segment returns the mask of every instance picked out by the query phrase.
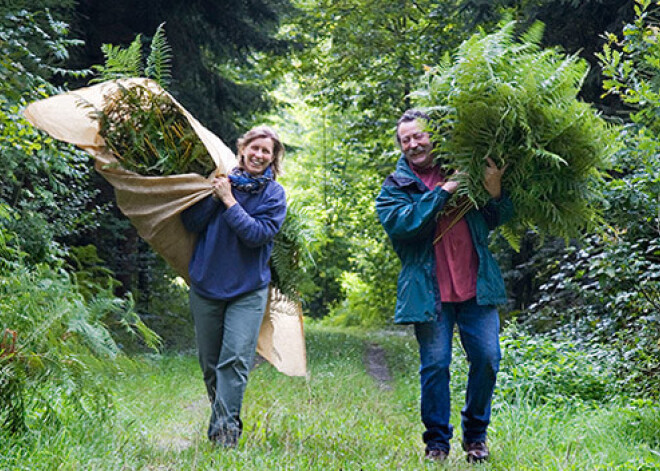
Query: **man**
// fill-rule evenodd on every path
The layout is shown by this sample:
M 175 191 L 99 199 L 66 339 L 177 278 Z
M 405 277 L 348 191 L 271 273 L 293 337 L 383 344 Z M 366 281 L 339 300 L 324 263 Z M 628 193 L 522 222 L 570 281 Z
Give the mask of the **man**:
M 416 110 L 409 110 L 402 115 L 397 124 L 396 137 L 403 154 L 397 164 L 395 172 L 386 178 L 376 202 L 378 216 L 402 263 L 398 282 L 395 324 L 413 324 L 420 354 L 421 414 L 426 430 L 423 435 L 428 459 L 442 461 L 448 457 L 453 430 L 450 422 L 450 391 L 449 384 L 452 341 L 454 325 L 458 326 L 461 341 L 470 364 L 465 405 L 462 411 L 463 446 L 469 462 L 480 462 L 490 457 L 486 439 L 491 411 L 491 402 L 500 360 L 499 335 L 499 317 L 495 305 L 506 302 L 505 286 L 500 271 L 487 245 L 488 231 L 512 218 L 513 210 L 512 203 L 501 188 L 501 178 L 505 168 L 498 169 L 490 158 L 485 161 L 484 185 L 491 198 L 483 208 L 472 208 L 462 216 L 460 209 L 466 202 L 452 201 L 459 186 L 434 160 L 432 139 L 426 129 L 428 115 Z

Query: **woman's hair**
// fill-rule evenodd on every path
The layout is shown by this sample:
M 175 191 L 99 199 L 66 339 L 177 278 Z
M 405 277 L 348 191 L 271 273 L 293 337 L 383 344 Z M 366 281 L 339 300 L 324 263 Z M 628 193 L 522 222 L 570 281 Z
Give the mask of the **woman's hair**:
M 275 178 L 282 173 L 281 164 L 282 166 L 282 160 L 285 150 L 280 138 L 274 130 L 267 126 L 263 125 L 261 126 L 257 126 L 249 130 L 241 137 L 237 141 L 237 145 L 239 161 L 239 166 L 243 168 L 243 151 L 253 140 L 263 138 L 270 138 L 273 142 L 273 158 L 270 166 Z

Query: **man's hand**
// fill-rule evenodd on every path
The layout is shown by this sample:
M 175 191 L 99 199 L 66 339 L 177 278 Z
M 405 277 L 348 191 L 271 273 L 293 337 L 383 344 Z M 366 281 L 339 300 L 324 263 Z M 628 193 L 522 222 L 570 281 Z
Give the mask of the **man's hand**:
M 451 194 L 454 194 L 459 186 L 459 182 L 458 182 L 454 179 L 458 174 L 459 176 L 459 172 L 454 172 L 451 176 L 451 177 L 447 179 L 447 181 L 439 183 L 436 184 L 436 187 L 439 186 L 444 190 Z
M 487 164 L 484 175 L 484 186 L 493 199 L 499 199 L 501 196 L 501 179 L 504 172 L 508 166 L 508 164 L 504 165 L 500 170 L 490 157 L 487 157 Z
M 448 181 L 443 184 L 439 184 L 437 185 L 441 185 L 442 189 L 450 193 L 451 194 L 455 193 L 459 185 L 459 183 L 453 180 L 449 180 L 451 181 Z

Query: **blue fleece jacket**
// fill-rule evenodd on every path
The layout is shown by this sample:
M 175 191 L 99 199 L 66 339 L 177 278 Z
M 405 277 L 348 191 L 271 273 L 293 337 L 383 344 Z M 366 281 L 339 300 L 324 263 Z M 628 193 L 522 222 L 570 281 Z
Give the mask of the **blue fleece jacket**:
M 286 213 L 286 202 L 284 190 L 280 184 L 271 180 L 260 193 L 253 194 L 232 188 L 233 195 L 238 203 L 227 210 L 222 202 L 210 196 L 184 211 L 181 215 L 183 223 L 187 230 L 199 234 L 189 266 L 191 286 L 197 294 L 208 298 L 220 300 L 230 300 L 238 296 L 267 286 L 272 278 L 268 264 L 275 236 L 282 226 Z

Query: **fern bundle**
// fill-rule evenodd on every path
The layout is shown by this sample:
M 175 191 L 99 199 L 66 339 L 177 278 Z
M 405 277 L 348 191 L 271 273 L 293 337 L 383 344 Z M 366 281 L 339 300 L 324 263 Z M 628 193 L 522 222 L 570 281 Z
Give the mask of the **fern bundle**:
M 544 25 L 537 23 L 518 39 L 514 36 L 514 21 L 492 34 L 477 33 L 460 45 L 452 60 L 448 57 L 439 65 L 428 70 L 423 88 L 414 94 L 419 104 L 429 111 L 437 158 L 445 168 L 462 172 L 457 178 L 462 183 L 457 194 L 466 196 L 475 207 L 482 207 L 490 197 L 483 186 L 486 158 L 490 157 L 500 167 L 508 165 L 501 184 L 514 202 L 516 217 L 501 229 L 509 242 L 516 249 L 525 230 L 568 238 L 577 236 L 581 230 L 594 224 L 599 218 L 594 202 L 600 197 L 593 183 L 601 177 L 599 169 L 603 166 L 614 142 L 612 130 L 589 105 L 578 100 L 577 96 L 588 69 L 586 62 L 576 56 L 568 56 L 555 49 L 541 49 L 540 44 Z
M 104 108 L 94 115 L 99 122 L 99 134 L 104 138 L 106 145 L 115 155 L 123 168 L 142 175 L 161 176 L 190 173 L 197 173 L 207 177 L 214 169 L 215 165 L 205 147 L 181 110 L 166 94 L 154 92 L 146 86 L 134 84 L 126 87 L 121 86 L 113 96 L 108 97 Z M 106 64 L 93 67 L 100 75 L 94 82 L 144 76 L 152 79 L 165 89 L 170 79 L 171 50 L 165 38 L 163 23 L 158 28 L 151 42 L 151 50 L 146 60 L 147 67 L 143 69 L 141 42 L 140 34 L 126 49 L 107 44 L 102 47 Z
M 190 173 L 197 173 L 206 177 L 215 169 L 215 165 L 202 141 L 192 128 L 188 120 L 178 107 L 166 94 L 154 92 L 146 86 L 134 84 L 127 87 L 121 86 L 115 94 L 107 99 L 105 108 L 98 114 L 99 126 L 99 134 L 104 138 L 106 145 L 115 155 L 123 168 L 142 175 L 161 176 Z

